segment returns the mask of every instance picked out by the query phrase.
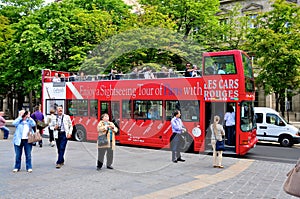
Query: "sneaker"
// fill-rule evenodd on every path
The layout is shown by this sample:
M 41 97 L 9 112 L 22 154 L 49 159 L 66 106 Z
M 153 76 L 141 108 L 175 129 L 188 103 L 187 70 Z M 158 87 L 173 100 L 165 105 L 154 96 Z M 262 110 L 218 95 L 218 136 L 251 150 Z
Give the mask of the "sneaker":
M 219 168 L 224 168 L 224 166 L 222 165 L 220 166 L 217 167 Z
M 28 169 L 27 171 L 28 173 L 32 173 L 32 169 Z
M 56 146 L 55 145 L 54 142 L 51 142 L 50 145 L 52 147 Z
M 56 164 L 56 168 L 59 169 L 63 166 L 60 164 Z
M 107 166 L 107 169 L 115 169 L 111 166 Z
M 20 169 L 13 169 L 13 173 L 17 173 L 19 170 Z
M 101 170 L 101 167 L 97 167 L 96 170 L 99 171 Z
M 181 158 L 178 158 L 177 161 L 185 162 L 185 160 Z

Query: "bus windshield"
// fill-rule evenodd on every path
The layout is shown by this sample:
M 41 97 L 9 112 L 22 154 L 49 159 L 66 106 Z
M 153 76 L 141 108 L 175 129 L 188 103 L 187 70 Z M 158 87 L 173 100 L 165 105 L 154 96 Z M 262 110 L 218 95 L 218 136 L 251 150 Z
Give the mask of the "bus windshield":
M 236 64 L 234 60 L 234 56 L 232 55 L 224 55 L 222 56 L 213 56 L 205 57 L 204 62 L 205 69 L 204 74 L 206 75 L 221 74 L 219 75 L 228 74 L 236 74 Z
M 241 116 L 240 118 L 241 130 L 244 132 L 248 132 L 252 130 L 255 126 L 254 119 L 254 108 L 253 110 L 254 105 L 253 102 L 249 101 L 244 101 L 241 103 L 240 116 Z

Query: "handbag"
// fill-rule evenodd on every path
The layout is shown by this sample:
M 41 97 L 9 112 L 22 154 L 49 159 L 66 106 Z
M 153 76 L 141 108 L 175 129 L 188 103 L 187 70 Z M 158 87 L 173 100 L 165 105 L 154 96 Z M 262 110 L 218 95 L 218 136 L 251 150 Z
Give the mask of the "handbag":
M 220 141 L 217 140 L 216 145 L 216 151 L 225 151 L 225 147 L 224 140 Z
M 289 171 L 287 175 L 288 177 L 285 182 L 283 188 L 285 192 L 291 195 L 295 196 L 300 197 L 300 158 L 297 163 L 292 170 Z
M 216 134 L 213 130 L 212 128 L 212 131 L 214 134 L 216 141 L 216 151 L 225 151 L 225 144 L 223 138 L 221 141 L 217 140 L 216 135 Z
M 31 132 L 31 129 L 28 134 L 28 143 L 32 143 L 37 142 L 43 139 L 42 138 L 42 137 L 40 133 L 39 134 L 39 130 L 38 130 L 34 133 Z
M 43 129 L 44 128 L 48 126 L 47 124 L 41 121 L 37 120 L 36 122 L 38 127 Z
M 98 136 L 98 146 L 103 146 L 108 144 L 107 135 L 107 133 L 103 134 Z

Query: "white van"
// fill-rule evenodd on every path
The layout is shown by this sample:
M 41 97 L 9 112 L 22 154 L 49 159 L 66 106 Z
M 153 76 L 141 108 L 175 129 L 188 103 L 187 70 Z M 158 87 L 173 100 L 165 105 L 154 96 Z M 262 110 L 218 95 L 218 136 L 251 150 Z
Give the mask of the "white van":
M 289 147 L 291 145 L 300 143 L 300 129 L 298 129 L 294 126 L 290 124 L 281 117 L 278 112 L 270 108 L 262 107 L 255 107 L 254 109 L 256 122 L 257 126 L 257 137 L 259 141 L 264 141 L 279 142 L 281 146 Z

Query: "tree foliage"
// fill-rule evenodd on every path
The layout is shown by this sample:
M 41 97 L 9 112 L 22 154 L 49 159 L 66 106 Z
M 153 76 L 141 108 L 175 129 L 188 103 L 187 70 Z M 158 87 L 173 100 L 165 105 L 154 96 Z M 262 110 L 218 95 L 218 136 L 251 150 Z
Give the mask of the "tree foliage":
M 260 15 L 257 19 L 257 26 L 248 37 L 248 46 L 256 56 L 257 60 L 257 65 L 261 68 L 257 78 L 257 82 L 264 87 L 267 94 L 274 92 L 277 98 L 276 101 L 276 110 L 280 102 L 280 109 L 284 115 L 286 91 L 287 89 L 291 89 L 295 90 L 299 89 L 300 81 L 300 71 L 299 67 L 300 61 L 299 56 L 300 58 L 300 35 L 299 31 L 300 21 L 299 17 L 300 9 L 297 5 L 281 0 L 276 0 L 272 7 L 274 8 L 270 11 Z

